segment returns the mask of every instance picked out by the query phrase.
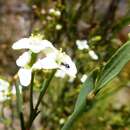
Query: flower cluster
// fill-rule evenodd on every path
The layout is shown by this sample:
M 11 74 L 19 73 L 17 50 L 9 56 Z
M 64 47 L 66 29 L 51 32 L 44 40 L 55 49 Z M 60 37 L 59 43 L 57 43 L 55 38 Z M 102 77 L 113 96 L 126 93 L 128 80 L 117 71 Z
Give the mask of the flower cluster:
M 3 102 L 10 99 L 11 97 L 10 97 L 10 93 L 11 95 L 15 95 L 16 94 L 15 86 L 13 85 L 13 86 L 10 86 L 10 83 L 7 80 L 4 80 L 4 79 L 0 78 L 0 102 Z M 21 90 L 21 87 L 19 86 L 20 90 Z M 21 91 L 20 92 L 21 92 Z
M 79 50 L 82 50 L 87 49 L 88 51 L 89 56 L 94 60 L 98 60 L 98 56 L 94 51 L 90 49 L 89 45 L 87 44 L 87 40 L 78 40 L 77 39 L 76 44 Z
M 0 102 L 2 102 L 8 99 L 8 96 L 6 95 L 8 95 L 9 83 L 6 81 L 2 79 L 0 79 Z
M 75 77 L 77 72 L 77 71 L 76 67 L 74 63 L 68 55 L 60 50 L 56 49 L 52 44 L 50 41 L 46 40 L 42 40 L 41 38 L 37 37 L 30 37 L 28 38 L 24 38 L 15 42 L 12 47 L 14 49 L 25 49 L 29 50 L 25 52 L 16 60 L 16 63 L 20 68 L 18 72 L 18 74 L 21 85 L 26 86 L 27 86 L 30 84 L 31 80 L 32 72 L 36 70 L 43 69 L 57 69 L 63 71 L 63 72 L 71 77 Z M 37 58 L 35 62 L 32 64 L 30 64 L 30 63 L 32 59 L 32 53 L 35 54 L 41 53 L 40 52 L 44 53 L 44 57 L 42 58 Z

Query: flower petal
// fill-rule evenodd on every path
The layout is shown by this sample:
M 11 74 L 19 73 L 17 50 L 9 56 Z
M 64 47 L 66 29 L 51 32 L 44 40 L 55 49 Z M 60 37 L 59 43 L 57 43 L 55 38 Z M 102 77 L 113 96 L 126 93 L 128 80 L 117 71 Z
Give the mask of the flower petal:
M 47 40 L 43 40 L 36 38 L 31 37 L 29 38 L 23 38 L 14 43 L 12 47 L 14 49 L 30 49 L 32 52 L 37 53 L 38 53 L 43 50 L 49 48 L 53 50 L 55 50 L 55 48 L 52 44 L 52 43 Z
M 53 50 L 54 49 L 56 48 L 52 45 L 52 43 L 47 40 L 41 40 L 34 38 L 30 38 L 30 42 L 29 46 L 30 44 L 29 48 L 32 52 L 37 53 L 38 53 L 43 50 L 49 48 Z
M 29 48 L 29 44 L 30 42 L 29 38 L 23 38 L 19 40 L 14 43 L 12 47 L 14 49 L 28 49 Z
M 68 55 L 64 54 L 64 57 L 63 57 L 61 65 L 58 67 L 71 77 L 75 77 L 77 72 L 77 68 L 76 68 L 75 64 Z
M 53 54 L 55 55 L 51 54 L 46 57 L 42 59 L 40 59 L 34 64 L 32 68 L 35 69 L 54 69 L 58 68 L 58 63 L 57 65 L 55 58 L 56 60 L 55 54 Z
M 31 55 L 29 51 L 27 52 L 25 52 L 20 56 L 19 57 L 16 61 L 16 64 L 21 67 L 23 67 L 29 63 L 31 59 Z
M 30 69 L 20 68 L 20 70 L 18 72 L 19 79 L 22 86 L 28 86 L 30 84 L 31 80 L 31 76 L 32 70 Z
M 61 70 L 57 70 L 55 74 L 55 78 L 56 77 L 64 78 L 66 74 L 65 72 Z

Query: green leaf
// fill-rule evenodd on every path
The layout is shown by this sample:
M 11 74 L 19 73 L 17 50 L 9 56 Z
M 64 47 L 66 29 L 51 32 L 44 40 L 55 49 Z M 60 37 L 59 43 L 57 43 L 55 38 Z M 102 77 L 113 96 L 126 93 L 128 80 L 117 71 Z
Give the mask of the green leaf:
M 103 87 L 116 76 L 117 76 L 124 66 L 125 65 L 127 64 L 130 59 L 130 41 L 129 41 L 125 44 L 119 49 L 116 52 L 110 59 L 105 66 L 101 69 L 100 73 L 98 73 L 98 78 L 97 75 L 97 70 L 96 70 L 91 73 L 90 74 L 85 82 L 82 87 L 77 100 L 76 103 L 74 111 L 68 119 L 67 121 L 61 130 L 70 130 L 75 121 L 77 120 L 79 116 L 81 116 L 84 111 L 88 108 L 88 111 L 94 105 L 86 101 L 90 101 L 88 100 L 87 100 L 91 92 L 97 92 L 94 90 L 99 89 L 101 89 Z
M 77 99 L 74 111 L 78 111 L 78 109 L 80 109 L 86 106 L 86 99 L 88 95 L 94 88 L 94 76 L 93 76 L 95 71 L 94 71 L 91 73 L 90 74 L 84 83 L 81 89 Z
M 18 87 L 20 87 L 17 83 L 16 86 L 16 94 L 17 100 L 16 98 L 17 102 L 17 109 L 19 113 L 23 111 L 22 107 L 24 106 L 22 106 L 23 104 L 22 94 L 20 92 L 20 88 Z
M 67 121 L 64 125 L 61 130 L 68 130 L 72 129 L 72 127 L 74 123 L 78 118 L 79 117 L 81 116 L 86 109 L 87 107 L 87 98 L 88 94 L 90 94 L 94 89 L 95 73 L 96 72 L 98 71 L 93 71 L 88 77 L 82 87 L 78 97 L 76 103 L 74 111 L 70 116 Z
M 115 53 L 110 59 L 100 72 L 98 78 L 97 77 L 96 87 L 97 89 L 101 89 L 103 87 L 115 77 L 119 74 L 122 69 L 128 62 L 129 60 L 130 62 L 130 41 L 129 41 L 123 45 L 120 49 L 118 49 Z
M 64 125 L 61 130 L 71 130 L 73 126 L 73 125 L 78 118 L 81 114 L 80 115 L 80 111 L 75 111 L 77 112 L 73 112 L 69 117 Z

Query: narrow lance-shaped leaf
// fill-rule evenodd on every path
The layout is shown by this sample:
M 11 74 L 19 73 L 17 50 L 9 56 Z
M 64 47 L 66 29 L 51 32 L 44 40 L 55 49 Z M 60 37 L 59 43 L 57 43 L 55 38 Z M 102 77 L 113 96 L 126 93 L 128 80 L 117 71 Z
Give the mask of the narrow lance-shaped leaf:
M 128 41 L 128 42 L 124 44 L 121 48 L 116 51 L 115 53 L 110 59 L 101 71 L 98 78 L 97 77 L 96 88 L 99 89 L 103 87 L 110 81 L 119 74 L 119 73 L 122 69 L 128 62 L 129 60 L 130 62 L 130 41 Z
M 90 74 L 84 83 L 81 89 L 77 99 L 74 111 L 78 111 L 77 110 L 82 108 L 84 106 L 85 108 L 86 104 L 86 99 L 88 95 L 94 88 L 94 76 L 95 72 L 94 74 L 95 71 L 94 71 L 91 73 Z
M 82 87 L 77 100 L 76 103 L 74 111 L 65 124 L 61 130 L 69 130 L 71 129 L 73 124 L 76 120 L 82 113 L 85 109 L 87 107 L 87 103 L 86 99 L 89 94 L 96 89 L 98 90 L 99 89 L 103 87 L 116 76 L 117 76 L 124 66 L 125 65 L 127 64 L 130 59 L 130 41 L 129 41 L 121 47 L 110 59 L 100 72 L 99 75 L 96 80 L 96 84 L 95 81 L 95 71 L 89 75 L 89 76 Z
M 82 114 L 85 110 L 86 106 L 86 99 L 88 95 L 94 88 L 94 72 L 92 72 L 88 77 L 83 85 L 83 87 L 82 87 L 77 100 L 76 103 L 74 111 L 70 116 L 67 121 L 64 125 L 62 129 L 60 130 L 70 130 L 72 127 L 74 123 L 78 118 L 78 117 L 82 115 Z

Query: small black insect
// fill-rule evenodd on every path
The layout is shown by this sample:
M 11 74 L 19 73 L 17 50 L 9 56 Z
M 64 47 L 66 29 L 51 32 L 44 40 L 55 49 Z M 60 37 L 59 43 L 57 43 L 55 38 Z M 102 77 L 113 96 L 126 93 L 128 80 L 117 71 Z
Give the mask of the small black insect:
M 61 65 L 65 66 L 66 68 L 70 68 L 69 64 L 63 63 L 62 61 Z

